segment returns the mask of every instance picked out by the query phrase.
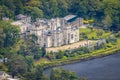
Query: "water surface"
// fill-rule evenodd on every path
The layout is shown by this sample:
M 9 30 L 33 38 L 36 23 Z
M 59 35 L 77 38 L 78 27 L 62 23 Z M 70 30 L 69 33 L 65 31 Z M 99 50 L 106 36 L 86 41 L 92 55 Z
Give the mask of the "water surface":
M 88 79 L 89 80 L 120 80 L 120 53 L 116 53 L 116 54 L 104 57 L 91 60 L 87 61 L 80 62 L 78 63 L 70 64 L 62 66 L 58 66 L 57 68 L 62 67 L 65 69 L 69 69 L 68 70 L 76 72 L 79 77 L 87 77 Z M 50 68 L 46 70 L 45 71 L 44 73 L 48 75 L 50 74 L 52 68 Z

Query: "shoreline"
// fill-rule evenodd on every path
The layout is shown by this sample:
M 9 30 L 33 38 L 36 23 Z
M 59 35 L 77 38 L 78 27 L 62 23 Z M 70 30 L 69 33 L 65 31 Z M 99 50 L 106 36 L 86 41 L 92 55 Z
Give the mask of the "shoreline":
M 120 48 L 116 48 L 118 49 L 115 48 L 114 49 L 106 50 L 107 51 L 102 51 L 95 53 L 84 54 L 79 56 L 76 58 L 77 57 L 73 58 L 69 58 L 64 60 L 59 59 L 61 60 L 57 60 L 49 63 L 43 64 L 37 64 L 43 67 L 45 69 L 43 70 L 50 68 L 64 65 L 77 63 L 90 60 L 100 58 L 111 55 L 116 54 L 120 52 Z

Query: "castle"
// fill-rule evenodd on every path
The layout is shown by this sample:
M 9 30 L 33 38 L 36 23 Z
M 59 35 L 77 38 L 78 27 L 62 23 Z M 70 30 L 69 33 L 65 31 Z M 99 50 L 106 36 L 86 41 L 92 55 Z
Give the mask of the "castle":
M 28 33 L 30 34 L 34 34 L 38 37 L 38 41 L 37 41 L 40 46 L 43 47 L 41 46 L 50 47 L 55 47 L 64 45 L 76 42 L 80 41 L 79 40 L 79 29 L 81 25 L 82 27 L 83 23 L 83 19 L 81 18 L 79 18 L 75 15 L 67 15 L 66 17 L 60 18 L 44 19 L 39 19 L 41 18 L 36 19 L 36 22 L 31 22 L 31 17 L 20 14 L 20 15 L 17 16 L 17 20 L 11 24 L 20 26 L 21 31 L 22 35 L 22 36 L 26 36 L 24 35 Z

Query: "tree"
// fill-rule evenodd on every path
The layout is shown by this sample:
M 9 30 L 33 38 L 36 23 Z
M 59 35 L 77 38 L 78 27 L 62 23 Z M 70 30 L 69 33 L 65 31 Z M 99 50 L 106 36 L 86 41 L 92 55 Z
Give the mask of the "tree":
M 42 57 L 43 56 L 42 51 L 37 42 L 37 38 L 38 40 L 37 36 L 36 36 L 33 34 L 29 35 L 27 35 L 26 40 L 23 41 L 25 41 L 23 45 L 21 46 L 19 51 L 17 52 L 20 54 L 24 56 L 33 56 L 33 58 L 37 60 L 38 59 Z
M 2 20 L 2 17 L 8 17 L 14 19 L 16 15 L 22 13 L 22 14 L 26 14 L 32 16 L 32 19 L 34 22 L 35 18 L 39 18 L 43 17 L 46 18 L 61 17 L 65 16 L 69 14 L 74 14 L 84 18 L 85 19 L 94 19 L 95 21 L 94 25 L 100 26 L 101 27 L 110 26 L 111 30 L 114 30 L 119 31 L 120 29 L 120 10 L 120 1 L 118 0 L 76 0 L 78 1 L 72 0 L 16 0 L 0 0 L 0 17 Z
M 26 6 L 25 9 L 25 14 L 26 14 L 31 16 L 33 21 L 36 19 L 34 18 L 42 18 L 43 16 L 43 11 L 37 7 Z
M 22 0 L 16 0 L 18 1 L 15 0 L 14 2 L 16 7 L 15 12 L 16 15 L 21 14 L 23 14 L 24 9 L 23 11 L 23 5 L 21 1 Z
M 7 6 L 10 10 L 15 11 L 16 5 L 15 7 L 14 0 L 7 0 L 4 2 L 5 6 Z
M 21 80 L 36 80 L 35 77 L 36 76 L 35 71 L 31 71 L 33 72 L 28 72 L 23 75 L 24 78 Z
M 37 66 L 36 69 L 35 74 L 36 74 L 35 78 L 36 76 L 35 80 L 48 80 L 50 79 L 46 76 L 44 76 L 43 71 L 43 70 L 42 66 Z
M 4 57 L 8 57 L 9 58 L 11 54 L 16 53 L 14 52 L 18 52 L 15 50 L 15 47 L 20 38 L 19 33 L 20 29 L 19 31 L 19 27 L 11 25 L 8 21 L 0 21 L 0 55 L 1 53 Z
M 27 6 L 38 7 L 41 5 L 41 1 L 39 0 L 28 0 L 26 3 Z
M 51 18 L 52 17 L 57 17 L 59 14 L 58 4 L 57 0 L 51 0 L 49 1 L 50 7 Z
M 105 15 L 109 15 L 109 16 L 112 20 L 112 25 L 110 26 L 112 30 L 114 30 L 119 31 L 120 21 L 120 13 L 119 8 L 120 10 L 120 4 L 119 6 L 120 2 L 119 0 L 103 0 L 104 4 L 104 9 L 105 7 L 104 12 Z
M 32 72 L 26 72 L 28 73 L 24 74 L 25 80 L 50 80 L 49 77 L 48 77 L 43 74 L 43 70 L 42 66 L 36 66 L 35 70 L 30 71 Z
M 42 56 L 43 58 L 46 54 L 46 47 L 44 45 L 41 49 L 42 53 Z
M 75 73 L 73 72 L 67 71 L 69 70 L 65 70 L 61 68 L 56 69 L 58 68 L 53 68 L 50 75 L 50 80 L 79 80 L 79 79 Z
M 58 3 L 57 7 L 58 5 L 58 12 L 59 10 L 58 16 L 64 17 L 65 16 L 68 14 L 68 2 L 65 0 L 59 0 L 57 1 Z M 62 6 L 61 7 L 61 5 L 62 5 Z
M 8 60 L 8 67 L 13 77 L 19 74 L 21 74 L 21 75 L 25 73 L 27 70 L 27 64 L 24 57 L 20 55 L 14 54 L 15 55 L 11 55 L 11 56 Z
M 25 58 L 27 63 L 27 67 L 28 71 L 32 71 L 34 67 L 34 60 L 32 56 L 26 56 Z
M 3 7 L 1 5 L 0 7 L 0 20 L 2 20 L 2 18 L 4 15 L 3 11 Z
M 41 66 L 37 66 L 36 69 L 35 74 L 36 72 L 36 80 L 42 80 L 43 74 L 43 68 Z
M 3 28 L 4 27 L 0 26 L 0 48 L 4 47 L 4 45 L 5 33 L 3 32 Z
M 108 14 L 102 22 L 105 29 L 110 29 L 111 25 L 112 27 L 112 22 L 113 22 L 110 16 Z
M 34 59 L 38 60 L 39 59 L 42 57 L 45 57 L 43 56 L 47 53 L 43 50 L 39 48 L 41 47 L 38 46 L 36 47 L 35 47 L 33 52 L 34 54 Z
M 46 55 L 46 57 L 50 60 L 55 59 L 55 53 L 51 51 L 50 53 L 49 51 Z
M 4 47 L 7 47 L 12 46 L 17 42 L 18 42 L 20 37 L 19 34 L 20 30 L 18 26 L 14 26 L 9 23 L 10 22 L 0 21 L 0 23 L 3 29 L 3 34 L 5 35 L 4 42 Z

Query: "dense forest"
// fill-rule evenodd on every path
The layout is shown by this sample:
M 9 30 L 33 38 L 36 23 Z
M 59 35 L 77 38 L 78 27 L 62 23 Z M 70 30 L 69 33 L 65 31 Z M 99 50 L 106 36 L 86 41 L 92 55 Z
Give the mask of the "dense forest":
M 30 15 L 34 19 L 38 17 L 43 18 L 48 18 L 61 17 L 65 16 L 69 14 L 74 14 L 79 16 L 82 17 L 87 20 L 88 19 L 93 19 L 98 27 L 99 26 L 106 28 L 106 27 L 110 27 L 111 29 L 118 30 L 120 29 L 120 4 L 120 0 L 76 0 L 78 1 L 74 0 L 0 0 L 0 18 L 4 17 L 8 17 L 14 19 L 15 17 L 15 15 L 22 14 Z

